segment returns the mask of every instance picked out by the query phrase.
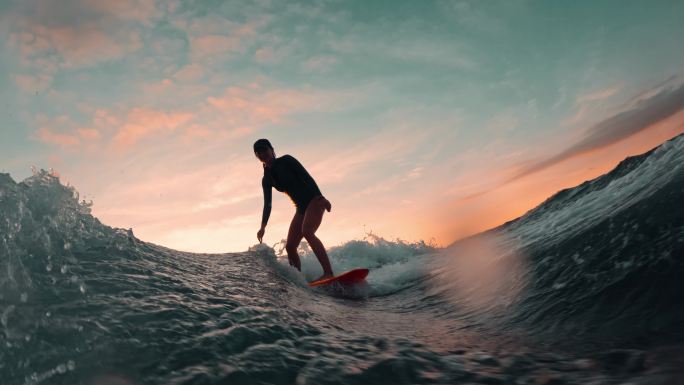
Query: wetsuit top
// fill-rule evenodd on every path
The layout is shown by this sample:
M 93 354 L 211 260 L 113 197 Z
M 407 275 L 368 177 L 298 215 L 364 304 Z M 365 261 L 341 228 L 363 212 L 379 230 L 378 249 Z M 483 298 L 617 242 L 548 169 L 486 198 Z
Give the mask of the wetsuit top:
M 303 214 L 310 201 L 317 196 L 322 195 L 319 188 L 314 180 L 302 165 L 293 157 L 289 155 L 284 155 L 274 160 L 270 168 L 264 166 L 264 174 L 262 180 L 262 185 L 264 197 L 264 207 L 262 217 L 262 225 L 266 225 L 270 216 L 272 197 L 272 192 L 271 187 L 275 187 L 278 191 L 286 193 L 290 198 L 297 208 L 297 212 Z

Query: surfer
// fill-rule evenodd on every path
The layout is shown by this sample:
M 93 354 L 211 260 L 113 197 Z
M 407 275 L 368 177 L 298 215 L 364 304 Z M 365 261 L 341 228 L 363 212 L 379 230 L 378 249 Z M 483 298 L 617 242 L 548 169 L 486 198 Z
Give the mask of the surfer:
M 315 181 L 301 164 L 294 157 L 287 155 L 276 158 L 274 150 L 270 142 L 266 139 L 259 139 L 253 145 L 254 153 L 263 164 L 264 171 L 262 182 L 264 201 L 262 216 L 261 227 L 257 234 L 257 238 L 261 242 L 264 235 L 266 226 L 271 213 L 272 193 L 272 187 L 279 191 L 287 194 L 296 206 L 296 211 L 290 225 L 287 238 L 286 249 L 290 265 L 301 271 L 301 264 L 297 249 L 301 241 L 304 237 L 315 254 L 323 269 L 323 275 L 319 279 L 332 277 L 333 273 L 327 253 L 322 243 L 315 233 L 320 225 L 325 210 L 330 212 L 331 204 L 321 193 Z

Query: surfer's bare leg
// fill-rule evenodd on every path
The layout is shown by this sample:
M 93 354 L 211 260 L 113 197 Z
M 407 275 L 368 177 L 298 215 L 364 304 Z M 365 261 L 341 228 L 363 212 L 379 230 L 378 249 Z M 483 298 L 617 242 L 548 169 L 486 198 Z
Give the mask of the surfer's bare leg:
M 302 226 L 302 234 L 315 254 L 323 269 L 324 277 L 329 276 L 333 276 L 333 272 L 331 266 L 326 250 L 319 238 L 315 234 L 322 221 L 323 214 L 326 209 L 327 200 L 324 197 L 320 196 L 310 202 L 306 210 Z
M 304 219 L 304 215 L 299 213 L 295 213 L 290 225 L 286 245 L 286 249 L 290 265 L 301 271 L 301 265 L 300 258 L 297 252 L 298 247 L 303 237 L 302 230 L 302 224 Z

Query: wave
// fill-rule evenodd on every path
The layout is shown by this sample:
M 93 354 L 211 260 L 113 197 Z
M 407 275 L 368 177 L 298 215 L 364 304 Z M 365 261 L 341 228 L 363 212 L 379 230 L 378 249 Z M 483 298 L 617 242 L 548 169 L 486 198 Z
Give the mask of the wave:
M 294 383 L 298 375 L 320 383 L 325 369 L 343 362 L 341 378 L 359 372 L 359 382 L 392 372 L 393 365 L 430 368 L 453 374 L 459 359 L 444 352 L 512 346 L 522 350 L 518 337 L 532 336 L 533 346 L 551 349 L 559 339 L 585 346 L 596 342 L 626 346 L 682 342 L 684 270 L 684 134 L 644 154 L 628 158 L 608 174 L 560 192 L 516 220 L 440 249 L 424 242 L 391 241 L 373 234 L 328 249 L 336 273 L 359 267 L 369 268 L 368 285 L 360 291 L 340 294 L 309 288 L 305 283 L 321 274 L 319 263 L 304 242 L 300 247 L 303 275 L 288 266 L 281 246 L 256 245 L 246 252 L 222 254 L 196 254 L 176 251 L 138 240 L 130 230 L 107 227 L 91 214 L 89 202 L 82 201 L 74 188 L 62 185 L 57 176 L 42 170 L 18 184 L 7 174 L 0 174 L 0 340 L 0 375 L 10 383 L 36 384 L 58 378 L 61 382 L 92 383 L 102 378 L 131 378 L 146 383 L 190 383 L 222 379 L 245 380 L 244 372 L 267 383 Z M 385 356 L 386 369 L 367 369 L 376 353 Z M 396 362 L 397 353 L 407 361 Z M 504 334 L 515 335 L 513 343 Z
M 586 334 L 622 340 L 649 341 L 657 334 L 666 339 L 683 338 L 684 301 L 678 293 L 684 291 L 684 204 L 684 135 L 680 135 L 643 154 L 627 158 L 609 173 L 575 187 L 561 191 L 519 218 L 489 231 L 451 245 L 445 252 L 453 262 L 452 270 L 467 269 L 467 261 L 478 260 L 482 271 L 494 274 L 489 285 L 498 288 L 488 294 L 501 295 L 495 303 L 505 305 L 508 325 L 522 325 L 549 336 L 587 338 Z M 486 290 L 471 284 L 477 294 Z M 465 284 L 457 287 L 461 292 L 470 286 Z M 464 301 L 463 292 L 454 294 Z

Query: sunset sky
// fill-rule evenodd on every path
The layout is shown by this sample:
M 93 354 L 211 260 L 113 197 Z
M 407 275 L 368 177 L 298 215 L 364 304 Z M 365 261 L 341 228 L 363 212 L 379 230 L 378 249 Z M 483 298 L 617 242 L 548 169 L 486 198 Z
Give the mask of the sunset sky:
M 326 246 L 336 246 L 370 231 L 388 239 L 426 240 L 442 245 L 517 217 L 558 191 L 605 173 L 625 157 L 643 152 L 684 131 L 684 1 L 648 1 L 285 1 L 24 0 L 0 2 L 0 169 L 19 182 L 31 174 L 31 167 L 52 168 L 93 204 L 93 214 L 107 225 L 132 229 L 138 238 L 180 250 L 204 252 L 243 251 L 255 243 L 262 210 L 261 165 L 251 150 L 257 138 L 269 138 L 278 156 L 290 153 L 307 168 L 333 206 L 317 234 Z M 274 191 L 273 211 L 264 240 L 270 246 L 284 238 L 295 208 L 286 196 Z

